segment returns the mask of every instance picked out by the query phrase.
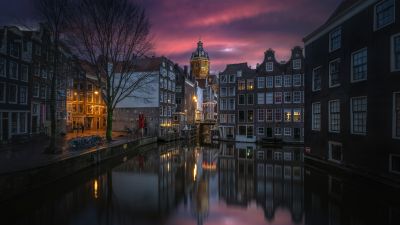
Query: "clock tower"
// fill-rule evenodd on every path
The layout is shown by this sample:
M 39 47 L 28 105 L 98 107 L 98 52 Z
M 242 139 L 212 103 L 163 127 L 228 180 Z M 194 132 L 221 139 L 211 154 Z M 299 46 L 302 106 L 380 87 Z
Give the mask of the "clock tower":
M 195 78 L 196 79 L 204 79 L 208 78 L 209 75 L 210 65 L 208 53 L 203 49 L 203 44 L 201 40 L 197 43 L 197 48 L 192 54 L 190 62 L 191 69 L 191 73 Z

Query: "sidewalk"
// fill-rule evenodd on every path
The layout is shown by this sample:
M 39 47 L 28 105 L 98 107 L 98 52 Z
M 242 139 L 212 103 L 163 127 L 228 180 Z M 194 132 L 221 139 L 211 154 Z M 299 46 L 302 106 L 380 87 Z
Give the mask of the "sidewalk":
M 98 147 L 81 150 L 72 150 L 68 149 L 68 141 L 76 137 L 81 137 L 85 136 L 98 135 L 104 137 L 104 131 L 86 131 L 83 133 L 70 133 L 58 139 L 57 144 L 61 150 L 60 152 L 53 154 L 44 154 L 45 149 L 49 144 L 49 138 L 38 138 L 27 143 L 21 144 L 16 144 L 2 147 L 0 151 L 0 175 L 3 174 L 26 170 L 39 167 L 45 166 L 54 162 L 76 156 L 89 151 L 92 151 Z M 132 137 L 128 137 L 125 132 L 113 132 L 113 141 L 110 143 L 106 143 L 102 146 L 112 146 L 124 143 L 133 139 Z

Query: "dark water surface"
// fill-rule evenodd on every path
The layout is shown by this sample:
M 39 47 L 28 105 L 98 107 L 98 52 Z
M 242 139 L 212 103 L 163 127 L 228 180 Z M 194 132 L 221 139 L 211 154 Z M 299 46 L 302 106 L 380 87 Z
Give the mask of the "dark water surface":
M 75 225 L 102 224 L 106 225 L 161 224 L 179 225 L 188 224 L 232 225 L 241 224 L 266 224 L 287 225 L 296 224 L 319 225 L 373 225 L 400 225 L 400 193 L 377 188 L 352 178 L 335 175 L 304 165 L 302 149 L 290 147 L 279 149 L 268 149 L 249 144 L 229 143 L 210 146 L 196 146 L 179 143 L 151 147 L 150 151 L 139 155 L 112 160 L 99 166 L 84 171 L 43 188 L 31 192 L 11 201 L 0 203 L 1 224 Z

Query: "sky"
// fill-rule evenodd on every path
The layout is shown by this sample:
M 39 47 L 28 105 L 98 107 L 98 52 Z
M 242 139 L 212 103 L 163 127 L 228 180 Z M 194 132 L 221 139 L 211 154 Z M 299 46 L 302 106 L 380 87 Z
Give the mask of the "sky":
M 146 8 L 152 26 L 151 31 L 154 47 L 151 54 L 157 56 L 165 56 L 182 66 L 190 64 L 190 56 L 197 46 L 197 42 L 201 39 L 205 49 L 209 53 L 211 64 L 211 72 L 216 73 L 224 70 L 227 64 L 246 62 L 254 68 L 256 64 L 262 62 L 265 51 L 270 48 L 274 49 L 278 61 L 288 60 L 292 48 L 297 45 L 303 46 L 302 38 L 324 23 L 329 16 L 342 0 L 135 0 Z M 33 14 L 32 0 L 0 0 L 0 25 L 29 21 Z

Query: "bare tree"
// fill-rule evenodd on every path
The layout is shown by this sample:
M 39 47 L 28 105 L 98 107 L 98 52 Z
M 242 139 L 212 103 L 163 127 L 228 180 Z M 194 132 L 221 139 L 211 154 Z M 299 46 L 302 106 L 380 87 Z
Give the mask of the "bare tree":
M 56 118 L 57 96 L 57 79 L 60 79 L 62 66 L 60 60 L 60 38 L 62 34 L 66 27 L 68 18 L 71 0 L 35 0 L 35 5 L 38 13 L 39 19 L 43 22 L 50 33 L 52 43 L 48 47 L 54 51 L 54 57 L 52 59 L 51 65 L 53 73 L 49 74 L 50 84 L 50 97 L 49 101 L 50 105 L 51 134 L 50 143 L 49 147 L 47 148 L 47 152 L 54 153 L 56 148 L 57 124 Z
M 71 17 L 70 31 L 68 37 L 68 43 L 75 51 L 77 55 L 90 62 L 95 67 L 98 83 L 107 108 L 107 122 L 106 137 L 108 141 L 112 140 L 112 120 L 114 110 L 118 103 L 128 97 L 132 96 L 134 92 L 140 89 L 144 89 L 151 81 L 151 73 L 134 73 L 135 69 L 135 60 L 145 55 L 151 48 L 149 33 L 150 26 L 149 21 L 144 9 L 140 5 L 133 3 L 129 0 L 76 0 L 73 10 L 74 13 Z

